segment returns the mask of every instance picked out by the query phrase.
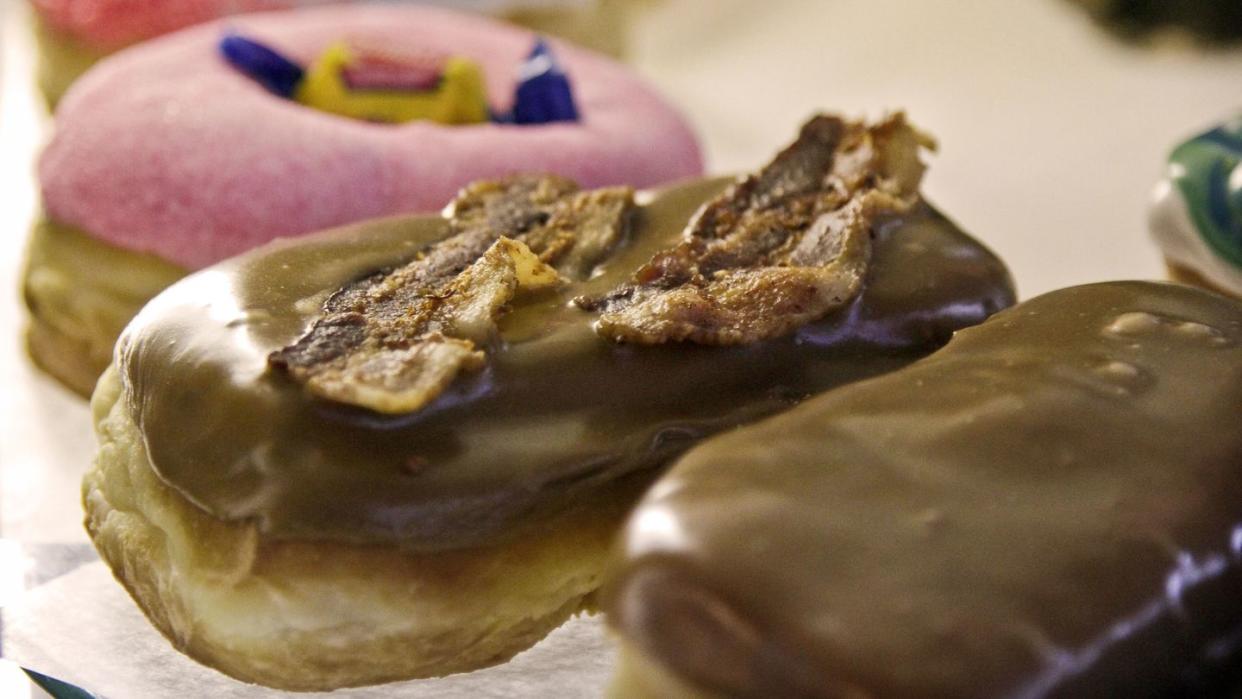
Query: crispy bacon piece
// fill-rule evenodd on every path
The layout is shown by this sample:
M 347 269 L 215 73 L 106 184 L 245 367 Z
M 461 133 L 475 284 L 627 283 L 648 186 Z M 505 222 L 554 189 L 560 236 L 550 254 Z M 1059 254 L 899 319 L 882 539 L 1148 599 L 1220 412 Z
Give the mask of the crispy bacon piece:
M 623 286 L 601 297 L 574 299 L 582 309 L 601 312 L 595 330 L 609 340 L 647 344 L 681 341 L 718 345 L 744 344 L 786 334 L 848 302 L 860 291 L 868 268 L 872 233 L 886 218 L 906 212 L 916 203 L 923 169 L 918 150 L 933 144 L 898 113 L 873 126 L 820 115 L 803 126 L 799 138 L 759 173 L 742 179 L 700 210 L 678 245 L 657 254 Z M 519 293 L 555 287 L 566 279 L 585 279 L 622 237 L 634 200 L 628 187 L 582 192 L 569 180 L 552 176 L 519 176 L 500 181 L 479 182 L 466 187 L 448 210 L 454 234 L 396 270 L 377 273 L 340 289 L 324 303 L 324 314 L 299 341 L 269 355 L 269 363 L 303 384 L 315 396 L 384 413 L 409 413 L 432 402 L 461 373 L 481 368 L 499 316 Z
M 316 397 L 390 414 L 414 412 L 434 400 L 460 373 L 481 368 L 498 317 L 519 293 L 551 288 L 570 278 L 584 278 L 623 235 L 634 196 L 628 187 L 579 192 L 575 184 L 560 177 L 520 176 L 501 181 L 475 183 L 464 190 L 449 209 L 454 234 L 395 271 L 377 273 L 340 289 L 324 303 L 324 314 L 300 340 L 269 355 L 269 365 L 284 371 Z
M 658 253 L 623 286 L 601 297 L 575 299 L 580 308 L 601 312 L 595 331 L 611 340 L 644 344 L 684 341 L 714 345 L 744 344 L 783 335 L 845 304 L 860 291 L 869 262 L 871 234 L 884 218 L 906 212 L 918 199 L 918 187 L 924 168 L 918 157 L 920 147 L 933 147 L 931 140 L 911 127 L 900 112 L 873 126 L 821 115 L 804 124 L 798 139 L 757 174 L 745 177 L 703 208 L 676 247 Z

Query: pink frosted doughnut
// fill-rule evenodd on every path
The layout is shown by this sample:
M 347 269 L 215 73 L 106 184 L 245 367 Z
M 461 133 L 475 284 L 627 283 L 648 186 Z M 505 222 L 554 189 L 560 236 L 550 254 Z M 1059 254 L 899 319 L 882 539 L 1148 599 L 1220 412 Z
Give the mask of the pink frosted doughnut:
M 56 132 L 38 166 L 47 217 L 127 250 L 149 252 L 186 267 L 199 268 L 281 236 L 291 236 L 368 218 L 407 212 L 438 210 L 465 182 L 522 171 L 558 173 L 588 188 L 619 183 L 643 187 L 702 173 L 700 148 L 685 121 L 652 89 L 625 67 L 585 50 L 557 42 L 553 46 L 573 85 L 582 122 L 529 126 L 499 125 L 445 126 L 424 122 L 395 125 L 375 124 L 324 114 L 271 95 L 219 59 L 216 46 L 227 26 L 264 42 L 305 64 L 333 40 L 355 37 L 471 57 L 482 66 L 494 108 L 508 109 L 519 65 L 535 39 L 529 31 L 468 15 L 420 6 L 350 6 L 250 15 L 192 28 L 118 53 L 93 69 L 68 92 L 56 113 Z

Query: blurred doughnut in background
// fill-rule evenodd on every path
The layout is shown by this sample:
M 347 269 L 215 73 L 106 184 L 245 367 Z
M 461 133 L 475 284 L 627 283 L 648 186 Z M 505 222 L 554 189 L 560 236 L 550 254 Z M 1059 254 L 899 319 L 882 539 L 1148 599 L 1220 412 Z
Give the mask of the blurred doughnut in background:
M 233 14 L 359 1 L 355 0 L 30 0 L 39 50 L 38 84 L 49 106 L 53 107 L 74 80 L 101 58 L 136 43 L 206 21 Z M 620 58 L 625 52 L 627 25 L 633 12 L 655 0 L 387 0 L 391 2 L 417 2 L 482 13 L 524 25 L 540 33 L 561 37 L 583 46 Z
M 1141 42 L 1173 37 L 1211 44 L 1224 44 L 1242 40 L 1242 3 L 1237 0 L 1070 0 L 1075 4 L 1085 8 L 1099 24 L 1123 38 Z

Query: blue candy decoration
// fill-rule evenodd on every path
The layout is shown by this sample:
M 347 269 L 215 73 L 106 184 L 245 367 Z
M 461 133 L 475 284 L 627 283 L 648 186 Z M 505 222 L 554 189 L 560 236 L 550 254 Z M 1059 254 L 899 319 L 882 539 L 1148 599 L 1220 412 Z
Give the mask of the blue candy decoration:
M 577 121 L 579 117 L 568 79 L 544 39 L 539 38 L 527 58 L 520 67 L 512 117 L 513 122 L 519 124 L 538 124 L 565 121 Z
M 220 42 L 219 49 L 226 61 L 236 69 L 262 85 L 270 91 L 282 97 L 292 98 L 297 87 L 302 81 L 304 74 L 303 68 L 272 49 L 260 43 L 235 34 L 226 35 Z

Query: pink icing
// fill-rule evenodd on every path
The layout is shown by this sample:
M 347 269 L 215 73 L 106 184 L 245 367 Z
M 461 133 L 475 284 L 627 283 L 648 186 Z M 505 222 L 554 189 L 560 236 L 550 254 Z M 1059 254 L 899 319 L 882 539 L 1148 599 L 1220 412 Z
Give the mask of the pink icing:
M 105 51 L 115 50 L 130 44 L 229 14 L 289 8 L 297 4 L 299 0 L 30 0 L 37 13 L 47 24 L 77 40 Z
M 330 42 L 350 35 L 472 57 L 482 65 L 495 108 L 508 108 L 519 63 L 534 42 L 530 32 L 480 18 L 432 8 L 404 6 L 354 6 L 254 15 L 191 29 L 118 53 L 85 75 L 64 98 L 57 112 L 55 136 L 42 155 L 39 171 L 45 209 L 50 218 L 127 249 L 151 253 L 190 268 L 199 268 L 281 236 L 291 236 L 377 216 L 441 209 L 461 186 L 472 180 L 523 171 L 559 173 L 590 187 L 624 183 L 642 187 L 701 174 L 702 162 L 696 140 L 683 119 L 629 69 L 587 51 L 558 42 L 554 47 L 573 83 L 583 121 L 539 126 L 483 125 L 449 127 L 419 121 L 397 126 L 366 123 L 318 112 L 271 95 L 217 58 L 216 45 L 226 26 L 263 41 L 305 64 Z

